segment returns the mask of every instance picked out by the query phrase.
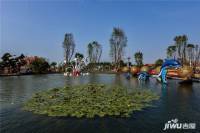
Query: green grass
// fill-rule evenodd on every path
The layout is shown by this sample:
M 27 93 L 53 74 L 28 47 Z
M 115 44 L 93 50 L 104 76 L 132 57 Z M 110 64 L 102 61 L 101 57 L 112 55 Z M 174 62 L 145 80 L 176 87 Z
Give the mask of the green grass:
M 37 114 L 45 114 L 49 116 L 60 116 L 79 117 L 77 118 L 83 117 L 92 118 L 96 116 L 102 117 L 107 116 L 113 116 L 128 117 L 134 112 L 132 111 L 140 110 L 148 106 L 150 106 L 150 102 L 159 98 L 157 95 L 150 91 L 146 90 L 137 90 L 131 93 L 127 93 L 126 88 L 118 86 L 108 86 L 101 84 L 85 84 L 87 85 L 71 86 L 67 86 L 63 88 L 56 88 L 38 93 L 34 94 L 32 98 L 26 102 L 23 108 L 24 110 L 31 111 Z

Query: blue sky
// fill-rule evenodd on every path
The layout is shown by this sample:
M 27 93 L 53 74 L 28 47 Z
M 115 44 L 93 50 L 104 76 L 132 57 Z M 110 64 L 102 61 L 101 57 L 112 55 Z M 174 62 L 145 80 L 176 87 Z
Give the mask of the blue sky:
M 1 0 L 0 7 L 1 25 L 0 30 L 0 56 L 5 52 L 10 52 L 14 54 L 24 53 L 26 55 L 36 55 L 45 57 L 52 61 L 63 61 L 63 56 L 62 41 L 63 43 L 65 33 L 73 33 L 76 45 L 76 52 L 87 53 L 87 44 L 94 40 L 98 41 L 103 47 L 102 61 L 110 61 L 109 52 L 109 39 L 111 35 L 113 27 L 121 27 L 125 32 L 128 39 L 128 44 L 126 50 L 125 57 L 130 56 L 133 62 L 133 56 L 136 51 L 142 51 L 144 55 L 144 62 L 149 63 L 154 62 L 157 58 L 166 58 L 166 49 L 168 45 L 173 44 L 173 36 L 185 34 L 189 36 L 189 43 L 200 44 L 200 2 L 196 1 L 191 2 L 187 1 L 182 2 L 180 1 L 172 2 L 174 1 L 142 1 L 142 2 L 131 0 L 124 1 L 120 0 L 115 1 L 111 0 L 95 1 L 85 0 L 63 1 L 50 0 L 52 1 L 44 0 L 43 1 L 37 0 L 23 0 L 19 1 L 9 0 L 10 1 Z

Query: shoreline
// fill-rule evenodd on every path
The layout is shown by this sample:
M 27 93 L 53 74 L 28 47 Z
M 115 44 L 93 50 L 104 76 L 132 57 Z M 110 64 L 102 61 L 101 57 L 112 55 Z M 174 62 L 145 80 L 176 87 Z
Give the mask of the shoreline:
M 36 74 L 32 73 L 26 74 L 20 74 L 16 73 L 10 74 L 0 74 L 0 77 L 4 77 L 15 76 L 20 76 L 35 75 L 40 75 L 55 74 L 65 74 L 62 72 L 56 72 L 52 73 L 46 73 Z M 200 82 L 200 78 L 198 78 L 192 77 L 191 79 L 187 80 L 183 80 L 183 78 L 175 77 L 170 77 L 168 76 L 167 78 L 175 80 L 188 81 L 196 82 Z M 103 72 L 89 72 L 92 74 L 124 74 L 120 72 L 107 71 Z
M 4 77 L 15 76 L 20 76 L 33 75 L 40 75 L 53 74 L 62 74 L 64 73 L 55 72 L 53 73 L 41 73 L 35 74 L 37 73 L 33 74 L 35 73 L 22 74 L 15 73 L 7 74 L 0 74 L 0 77 Z

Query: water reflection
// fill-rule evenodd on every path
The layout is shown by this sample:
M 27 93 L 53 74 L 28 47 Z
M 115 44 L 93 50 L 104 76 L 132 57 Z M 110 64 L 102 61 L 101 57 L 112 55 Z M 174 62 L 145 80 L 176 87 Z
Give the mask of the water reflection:
M 193 90 L 194 92 L 193 88 L 193 84 L 189 83 L 190 84 L 179 84 L 178 87 L 178 93 L 179 93 L 184 96 L 188 96 L 192 94 L 193 92 L 194 94 Z

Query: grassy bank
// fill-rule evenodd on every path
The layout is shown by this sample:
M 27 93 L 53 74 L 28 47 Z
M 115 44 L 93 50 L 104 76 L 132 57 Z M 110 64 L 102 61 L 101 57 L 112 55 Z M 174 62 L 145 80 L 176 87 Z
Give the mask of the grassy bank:
M 158 99 L 158 96 L 150 91 L 146 90 L 138 90 L 131 93 L 127 93 L 126 89 L 119 86 L 108 86 L 101 84 L 85 84 L 87 85 L 73 86 L 67 86 L 63 88 L 56 88 L 34 94 L 32 98 L 26 102 L 24 106 L 24 110 L 31 111 L 37 114 L 45 114 L 49 116 L 61 116 L 80 117 L 84 117 L 91 118 L 97 116 L 101 117 L 108 116 L 114 116 L 127 117 L 131 115 L 133 111 L 140 110 L 150 105 L 151 101 Z

